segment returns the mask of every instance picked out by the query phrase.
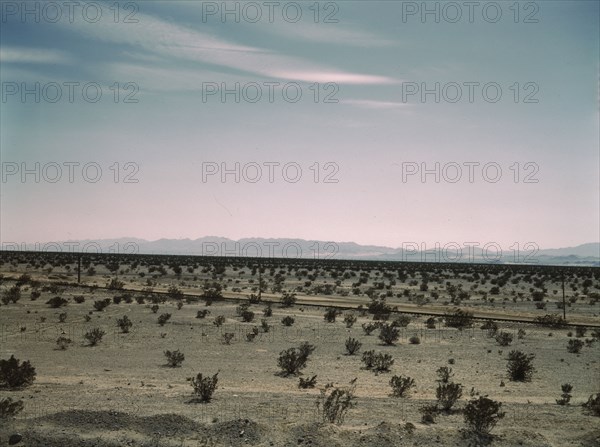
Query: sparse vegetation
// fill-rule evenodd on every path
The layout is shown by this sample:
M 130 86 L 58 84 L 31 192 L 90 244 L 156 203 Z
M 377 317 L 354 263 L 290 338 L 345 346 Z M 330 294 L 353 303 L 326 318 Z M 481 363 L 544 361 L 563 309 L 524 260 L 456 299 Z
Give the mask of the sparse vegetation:
M 517 350 L 509 352 L 507 368 L 510 380 L 523 382 L 530 381 L 533 373 L 535 369 L 533 365 L 533 359 L 535 358 L 535 354 L 526 354 Z
M 407 397 L 407 392 L 415 386 L 415 381 L 410 377 L 405 377 L 401 375 L 394 375 L 390 380 L 390 385 L 392 388 L 392 395 L 395 397 Z
M 12 355 L 8 360 L 0 359 L 0 388 L 4 388 L 12 390 L 26 387 L 32 384 L 36 377 L 36 371 L 29 361 L 23 361 L 22 363 Z
M 185 359 L 185 355 L 178 350 L 172 351 L 166 350 L 165 349 L 164 354 L 167 359 L 167 363 L 169 367 L 180 367 L 183 362 Z
M 171 318 L 171 314 L 169 313 L 164 313 L 159 316 L 157 321 L 160 326 L 164 326 L 170 319 Z
M 353 355 L 362 347 L 362 343 L 355 339 L 356 338 L 349 337 L 346 341 L 345 343 L 346 351 L 348 355 Z
M 217 386 L 218 381 L 218 377 L 219 371 L 211 377 L 208 376 L 204 377 L 202 373 L 198 373 L 197 376 L 191 379 L 191 385 L 193 388 L 194 395 L 198 396 L 198 400 L 203 403 L 210 402 L 215 391 Z
M 351 383 L 349 387 L 341 388 L 334 387 L 331 383 L 327 384 L 321 391 L 317 403 L 317 408 L 321 415 L 324 422 L 340 425 L 344 422 L 345 416 L 348 411 L 355 406 L 355 378 Z
M 102 339 L 106 333 L 105 332 L 105 331 L 99 328 L 94 328 L 90 330 L 84 335 L 84 337 L 88 342 L 90 346 L 96 346 Z
M 19 400 L 13 401 L 13 399 L 9 397 L 5 398 L 0 398 L 0 420 L 5 419 L 11 418 L 16 416 L 23 411 L 24 405 L 23 401 Z

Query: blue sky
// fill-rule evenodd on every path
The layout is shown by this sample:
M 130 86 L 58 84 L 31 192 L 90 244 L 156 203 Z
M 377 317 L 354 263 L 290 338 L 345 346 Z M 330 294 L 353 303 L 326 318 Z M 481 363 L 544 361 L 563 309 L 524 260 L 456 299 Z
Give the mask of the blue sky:
M 406 242 L 496 242 L 507 249 L 514 243 L 535 242 L 540 248 L 568 246 L 599 240 L 599 3 L 595 1 L 518 2 L 519 20 L 515 23 L 513 2 L 499 2 L 503 17 L 491 24 L 477 8 L 470 24 L 464 2 L 457 2 L 464 16 L 456 23 L 417 14 L 403 17 L 403 11 L 422 2 L 321 2 L 318 24 L 314 19 L 314 2 L 298 2 L 303 18 L 292 24 L 277 7 L 271 24 L 265 2 L 257 2 L 264 17 L 258 22 L 204 14 L 211 6 L 223 7 L 223 2 L 140 1 L 127 10 L 121 1 L 117 24 L 111 2 L 95 2 L 103 16 L 95 23 L 83 19 L 81 8 L 75 7 L 72 24 L 63 3 L 63 17 L 52 24 L 53 11 L 40 9 L 38 24 L 32 14 L 22 17 L 23 2 L 2 2 L 0 61 L 1 92 L 0 137 L 3 172 L 0 210 L 1 241 L 28 242 L 125 237 L 158 238 L 195 238 L 210 235 L 229 237 L 293 237 L 398 246 Z M 211 85 L 234 87 L 260 85 L 264 96 L 256 103 L 206 93 Z M 433 170 L 437 162 L 450 176 L 455 162 L 463 169 L 463 178 L 455 183 L 416 174 L 402 179 L 408 163 Z M 93 82 L 101 88 L 103 98 L 93 103 L 84 99 L 79 86 L 71 103 L 64 82 L 82 85 Z M 241 178 L 201 175 L 208 165 L 233 168 L 239 162 Z M 447 97 L 406 95 L 413 86 L 433 88 L 437 81 Z M 101 167 L 103 176 L 95 183 L 85 180 L 79 169 L 88 162 Z M 485 101 L 480 87 L 491 82 L 503 89 L 497 102 Z M 481 167 L 490 163 L 503 169 L 498 182 L 484 180 Z M 281 88 L 284 84 L 300 89 L 303 97 L 295 103 L 285 101 Z M 298 182 L 287 181 L 280 168 L 289 163 L 302 168 Z M 22 87 L 33 89 L 36 83 L 47 89 L 37 104 L 34 95 L 21 97 Z M 40 162 L 40 181 L 10 169 L 34 168 Z M 254 163 L 262 167 L 263 178 L 254 184 L 243 179 L 252 176 Z M 53 183 L 43 178 L 52 176 L 53 162 L 63 167 L 62 177 Z M 63 98 L 51 104 L 53 82 L 62 87 Z M 464 83 L 478 83 L 471 103 Z M 474 162 L 474 182 L 468 182 L 466 162 Z M 455 84 L 461 86 L 463 97 L 451 103 Z M 276 162 L 273 181 L 268 181 L 267 164 Z M 70 183 L 65 163 L 77 163 Z M 277 83 L 270 103 L 266 83 Z M 28 9 L 43 8 L 44 3 L 28 2 Z M 135 89 L 134 104 L 123 101 Z M 427 2 L 441 11 L 447 3 Z M 131 11 L 137 24 L 123 21 Z M 529 13 L 538 23 L 523 23 Z M 128 172 L 137 183 L 123 182 Z M 337 23 L 323 23 L 326 13 Z M 527 174 L 538 183 L 523 182 Z M 327 94 L 337 102 L 323 102 Z M 242 8 L 249 3 L 227 3 Z M 514 181 L 518 162 L 519 182 Z

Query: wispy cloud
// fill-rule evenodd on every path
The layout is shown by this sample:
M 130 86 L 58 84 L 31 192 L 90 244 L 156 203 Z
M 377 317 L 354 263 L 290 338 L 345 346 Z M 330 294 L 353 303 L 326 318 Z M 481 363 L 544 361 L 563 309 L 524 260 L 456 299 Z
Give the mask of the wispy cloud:
M 69 29 L 76 29 L 81 33 L 91 38 L 118 44 L 142 48 L 148 52 L 159 55 L 166 60 L 173 58 L 213 65 L 271 78 L 311 82 L 334 82 L 342 84 L 388 84 L 397 82 L 392 78 L 368 74 L 348 72 L 321 65 L 302 58 L 284 55 L 267 49 L 235 44 L 216 36 L 194 30 L 147 15 L 140 15 L 138 24 L 98 23 L 96 27 L 88 24 L 67 24 Z
M 69 64 L 73 59 L 65 52 L 57 50 L 22 47 L 0 47 L 0 62 L 5 63 L 25 63 L 48 64 Z

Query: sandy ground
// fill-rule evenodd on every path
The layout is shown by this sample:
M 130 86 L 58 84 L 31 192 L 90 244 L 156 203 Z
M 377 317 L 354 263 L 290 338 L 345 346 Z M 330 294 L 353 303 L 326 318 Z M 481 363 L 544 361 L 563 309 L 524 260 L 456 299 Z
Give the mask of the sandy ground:
M 501 329 L 516 334 L 510 347 L 501 347 L 476 325 L 463 331 L 438 325 L 437 329 L 425 329 L 425 317 L 415 316 L 394 347 L 381 345 L 376 333 L 366 336 L 360 325 L 371 320 L 370 316 L 359 317 L 353 328 L 346 328 L 340 316 L 335 324 L 323 321 L 324 308 L 298 305 L 290 308 L 273 307 L 273 316 L 267 319 L 274 329 L 249 343 L 244 335 L 255 325 L 260 325 L 264 305 L 252 305 L 256 321 L 243 324 L 235 313 L 236 302 L 225 301 L 206 307 L 203 302 L 176 307 L 174 301 L 167 301 L 155 315 L 148 304 L 112 304 L 102 312 L 93 311 L 93 301 L 112 297 L 121 292 L 64 287 L 58 294 L 70 302 L 58 311 L 44 303 L 57 293 L 43 292 L 38 300 L 32 301 L 26 287 L 19 303 L 0 306 L 0 358 L 30 360 L 38 374 L 33 386 L 17 391 L 0 390 L 0 398 L 23 399 L 26 409 L 14 419 L 0 420 L 0 446 L 7 445 L 10 434 L 21 433 L 23 446 L 299 446 L 458 446 L 479 445 L 461 431 L 466 427 L 461 412 L 438 416 L 435 425 L 422 424 L 418 407 L 435 402 L 436 369 L 443 365 L 453 367 L 455 381 L 464 385 L 464 393 L 456 408 L 466 405 L 470 390 L 502 402 L 506 415 L 494 429 L 493 446 L 600 446 L 600 419 L 583 413 L 581 405 L 593 393 L 600 392 L 600 342 L 596 341 L 576 355 L 566 351 L 570 329 L 550 329 L 523 323 L 499 323 Z M 321 423 L 315 404 L 321 386 L 329 382 L 342 387 L 356 378 L 356 407 L 350 410 L 342 426 Z M 316 346 L 301 377 L 317 375 L 317 389 L 298 389 L 298 378 L 278 376 L 277 358 L 280 351 L 297 345 L 305 340 Z M 390 372 L 377 375 L 364 369 L 359 355 L 345 356 L 344 342 L 350 335 L 363 343 L 361 351 L 373 349 L 391 354 L 396 360 Z M 507 355 L 512 348 L 535 354 L 533 380 L 525 383 L 509 382 L 506 371 Z M 219 371 L 219 383 L 211 404 L 190 403 L 192 388 L 187 379 L 200 372 L 211 375 Z M 415 378 L 416 386 L 408 398 L 390 398 L 389 378 L 396 373 Z M 581 302 L 568 310 L 585 321 L 597 322 L 598 306 Z M 87 346 L 82 335 L 93 327 L 101 327 L 107 334 L 96 347 Z M 180 368 L 167 367 L 163 350 L 183 351 L 185 360 Z M 556 405 L 562 383 L 573 384 L 571 405 Z M 134 324 L 129 334 L 121 334 L 115 321 L 126 314 Z M 56 340 L 62 334 L 74 341 L 67 350 L 57 350 Z M 484 307 L 469 303 L 473 307 L 495 315 L 503 311 L 500 305 Z M 167 312 L 173 316 L 163 328 L 157 324 L 157 315 Z M 292 314 L 296 320 L 292 327 L 283 327 L 281 318 Z M 184 291 L 201 289 L 173 278 L 170 282 L 179 284 Z M 219 329 L 212 323 L 216 315 L 224 315 L 227 321 Z M 230 345 L 223 344 L 222 333 L 231 332 L 236 335 Z M 206 319 L 195 319 L 197 310 L 211 310 Z M 87 281 L 103 284 L 107 277 L 86 277 Z M 126 282 L 126 287 L 143 286 L 143 280 Z M 71 298 L 83 294 L 85 302 L 77 305 Z M 409 344 L 409 337 L 419 335 L 421 344 Z M 58 324 L 58 313 L 67 312 L 66 322 Z M 522 340 L 515 337 L 519 328 L 527 332 Z M 11 281 L 3 281 L 2 291 L 15 284 Z M 536 314 L 530 301 L 525 313 Z M 505 306 L 516 315 L 525 310 L 510 309 L 511 302 Z M 352 296 L 338 299 L 357 302 Z M 307 300 L 331 299 L 309 296 Z

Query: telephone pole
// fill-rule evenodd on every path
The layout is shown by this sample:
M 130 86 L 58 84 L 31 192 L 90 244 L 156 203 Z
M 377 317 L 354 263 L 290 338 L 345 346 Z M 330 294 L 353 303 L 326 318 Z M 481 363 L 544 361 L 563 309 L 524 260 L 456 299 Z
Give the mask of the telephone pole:
M 565 271 L 561 272 L 562 282 L 562 290 L 563 310 L 563 318 L 566 322 L 566 312 L 565 293 L 565 285 L 564 272 Z

